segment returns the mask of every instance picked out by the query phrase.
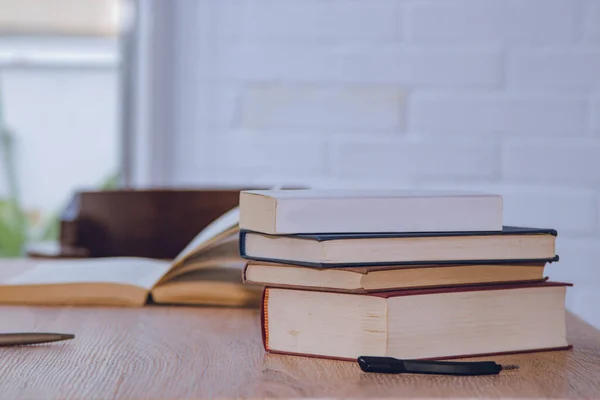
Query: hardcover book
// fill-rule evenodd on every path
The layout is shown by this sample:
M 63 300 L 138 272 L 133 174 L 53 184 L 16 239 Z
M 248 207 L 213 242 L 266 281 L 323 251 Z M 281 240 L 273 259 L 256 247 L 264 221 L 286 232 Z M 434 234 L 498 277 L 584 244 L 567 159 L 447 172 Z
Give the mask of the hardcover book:
M 244 191 L 240 193 L 240 228 L 270 234 L 289 234 L 313 232 L 335 232 L 339 233 L 360 232 L 432 232 L 455 231 L 498 231 L 502 229 L 502 199 L 501 195 L 464 192 L 436 191 L 378 190 L 330 190 L 308 189 L 306 190 L 266 190 Z
M 272 235 L 244 230 L 240 231 L 240 255 L 249 260 L 317 267 L 338 267 L 380 265 L 420 265 L 508 263 L 517 264 L 527 262 L 551 262 L 559 260 L 555 250 L 556 230 L 506 226 L 500 231 L 474 232 L 369 233 Z
M 565 304 L 566 287 L 571 285 L 563 283 L 544 282 L 524 284 L 476 286 L 359 294 L 348 294 L 272 288 L 265 288 L 262 310 L 263 345 L 268 352 L 353 360 L 360 356 L 386 356 L 404 359 L 437 359 L 536 351 L 566 349 L 570 348 L 566 335 Z
M 544 276 L 545 263 L 497 264 L 437 265 L 401 266 L 340 267 L 320 268 L 252 261 L 244 267 L 244 282 L 250 284 L 258 284 L 271 287 L 303 289 L 352 293 L 367 293 L 372 292 L 422 288 L 525 282 L 540 282 L 546 280 Z

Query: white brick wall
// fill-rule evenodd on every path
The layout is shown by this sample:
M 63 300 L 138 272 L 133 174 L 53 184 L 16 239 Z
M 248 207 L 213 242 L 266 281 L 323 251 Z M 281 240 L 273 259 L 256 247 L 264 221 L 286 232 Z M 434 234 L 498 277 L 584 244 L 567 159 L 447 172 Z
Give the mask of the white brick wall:
M 596 95 L 598 96 L 592 100 L 591 107 L 591 117 L 592 129 L 596 137 L 600 134 L 600 95 Z
M 462 140 L 407 138 L 379 140 L 367 136 L 358 140 L 343 140 L 336 147 L 332 156 L 335 158 L 334 176 L 352 179 L 395 179 L 409 183 L 416 182 L 422 179 L 450 179 L 458 181 L 473 180 L 477 181 L 497 179 L 497 166 L 499 162 L 499 154 L 498 147 L 492 142 L 477 140 Z
M 539 88 L 567 88 L 598 89 L 600 82 L 597 78 L 600 70 L 600 49 L 596 48 L 576 49 L 577 48 L 568 48 L 533 50 L 518 50 L 509 55 L 509 60 L 507 68 L 507 81 L 509 86 L 519 89 L 532 87 Z
M 381 40 L 398 38 L 401 31 L 401 15 L 399 11 L 400 3 L 394 0 L 377 0 L 368 5 L 368 12 L 365 12 L 365 4 L 358 0 L 313 0 L 291 1 L 265 0 L 225 0 L 221 12 L 223 30 L 226 36 L 231 36 L 264 40 L 280 39 L 287 40 L 326 41 L 352 38 L 359 40 Z M 368 29 L 357 29 L 357 26 L 364 26 Z
M 575 185 L 597 187 L 600 182 L 600 142 L 595 139 L 575 139 L 556 139 L 534 140 L 508 139 L 504 141 L 502 164 L 502 175 L 504 180 L 535 183 L 560 184 L 567 186 Z
M 495 133 L 503 136 L 560 135 L 568 137 L 581 135 L 589 129 L 588 112 L 588 103 L 584 96 L 558 94 L 538 93 L 526 89 L 522 90 L 477 92 L 457 91 L 452 93 L 416 91 L 409 101 L 409 119 L 411 129 L 418 133 L 465 134 L 481 136 Z
M 407 40 L 415 43 L 444 44 L 460 46 L 476 44 L 481 45 L 520 45 L 524 44 L 545 45 L 568 44 L 577 36 L 578 22 L 575 18 L 578 12 L 578 0 L 474 0 L 454 1 L 424 0 L 407 3 L 405 8 L 406 16 L 405 20 Z
M 367 44 L 350 44 L 346 46 L 333 46 L 322 43 L 316 44 L 308 44 L 268 43 L 242 42 L 224 48 L 220 67 L 225 78 L 248 81 L 319 83 L 362 84 L 370 83 L 387 84 L 399 84 L 410 87 L 416 85 L 424 87 L 452 87 L 494 88 L 500 86 L 502 75 L 501 53 L 497 51 L 484 49 L 455 49 L 451 50 L 440 47 L 429 48 L 420 46 L 402 45 L 398 43 L 382 43 L 375 46 Z
M 583 37 L 584 41 L 591 43 L 600 43 L 600 25 L 598 22 L 600 19 L 600 3 L 596 0 L 585 0 L 584 5 L 583 11 L 584 15 L 584 23 Z
M 240 100 L 241 127 L 252 129 L 283 129 L 292 127 L 335 129 L 350 131 L 356 130 L 393 131 L 403 130 L 403 116 L 402 112 L 404 100 L 402 90 L 384 86 L 349 85 L 335 88 L 312 85 L 293 86 L 287 85 L 249 85 Z
M 173 165 L 171 183 L 181 185 L 204 183 L 299 183 L 320 186 L 484 189 L 505 195 L 506 223 L 557 228 L 561 261 L 548 269 L 555 278 L 576 282 L 568 303 L 573 310 L 600 325 L 599 312 L 585 303 L 600 286 L 599 250 L 600 246 L 600 0 L 240 0 L 176 0 L 186 7 L 186 20 L 196 11 L 198 21 L 209 21 L 213 31 L 206 33 L 206 22 L 190 37 L 188 45 L 178 44 L 183 60 L 198 60 L 199 80 L 191 67 L 180 77 L 182 90 L 206 94 L 198 108 L 182 104 Z M 197 116 L 209 109 L 220 123 L 211 125 Z

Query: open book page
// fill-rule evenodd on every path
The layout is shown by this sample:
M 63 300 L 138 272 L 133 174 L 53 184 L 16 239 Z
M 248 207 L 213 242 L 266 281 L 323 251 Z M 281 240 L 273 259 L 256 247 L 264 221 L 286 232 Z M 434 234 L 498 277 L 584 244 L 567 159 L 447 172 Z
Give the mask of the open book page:
M 201 231 L 184 249 L 174 260 L 173 265 L 175 267 L 177 266 L 189 257 L 218 243 L 223 240 L 237 233 L 239 229 L 239 208 L 235 207 L 215 220 Z
M 54 285 L 61 284 L 96 283 L 118 284 L 134 286 L 150 290 L 163 275 L 169 270 L 170 264 L 165 261 L 131 257 L 120 257 L 118 258 L 105 258 L 78 260 L 49 260 L 41 261 L 31 268 L 29 268 L 22 273 L 14 275 L 3 281 L 0 285 L 5 286 Z
M 239 254 L 239 245 L 238 234 L 236 233 L 224 239 L 206 250 L 199 253 L 194 253 L 175 266 L 160 280 L 158 284 L 164 283 L 189 272 L 214 267 L 230 267 L 234 265 L 241 271 L 245 263 Z
M 201 282 L 229 282 L 242 285 L 241 274 L 240 269 L 233 265 L 223 265 L 225 266 L 214 267 L 210 267 L 200 270 L 194 270 L 178 276 L 169 281 L 169 283 L 182 282 L 203 281 Z
M 255 307 L 259 305 L 262 297 L 262 287 L 257 285 L 246 285 L 242 283 L 240 268 L 232 268 L 225 266 L 210 268 L 188 272 L 154 288 L 151 291 L 153 299 L 156 303 L 173 304 L 207 305 L 228 306 L 250 306 Z

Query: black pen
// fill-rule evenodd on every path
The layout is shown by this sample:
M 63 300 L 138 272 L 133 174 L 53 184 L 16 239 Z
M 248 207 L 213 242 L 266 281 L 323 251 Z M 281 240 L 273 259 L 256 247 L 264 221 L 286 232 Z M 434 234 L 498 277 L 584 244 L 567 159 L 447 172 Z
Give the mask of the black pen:
M 503 370 L 509 370 L 518 369 L 517 365 L 500 365 L 492 361 L 464 362 L 431 361 L 427 360 L 402 360 L 391 357 L 374 357 L 362 356 L 357 359 L 360 368 L 365 372 L 396 374 L 404 373 L 423 374 L 456 375 L 468 375 L 472 376 L 479 375 L 489 375 L 498 374 Z

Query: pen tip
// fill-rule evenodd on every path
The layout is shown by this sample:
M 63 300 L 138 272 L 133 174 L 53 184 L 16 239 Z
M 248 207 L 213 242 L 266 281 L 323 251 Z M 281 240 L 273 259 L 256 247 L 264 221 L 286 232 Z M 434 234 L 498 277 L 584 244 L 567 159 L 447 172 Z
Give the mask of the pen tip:
M 502 370 L 512 370 L 519 369 L 519 366 L 517 365 L 502 365 Z
M 62 340 L 65 340 L 72 339 L 76 336 L 73 334 L 61 334 L 59 335 Z

